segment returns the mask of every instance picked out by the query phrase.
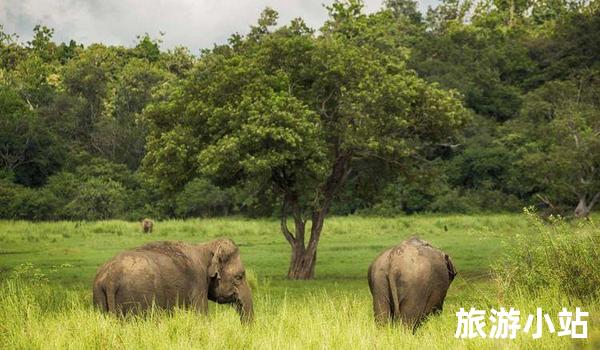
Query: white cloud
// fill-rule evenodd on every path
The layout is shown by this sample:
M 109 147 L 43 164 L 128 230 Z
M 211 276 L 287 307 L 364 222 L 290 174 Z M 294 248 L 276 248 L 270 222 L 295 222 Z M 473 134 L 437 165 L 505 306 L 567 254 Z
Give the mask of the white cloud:
M 322 3 L 331 3 L 331 0 L 304 1 L 299 0 L 142 0 L 0 0 L 0 23 L 4 25 L 5 32 L 18 34 L 23 42 L 31 38 L 33 27 L 37 24 L 42 24 L 55 29 L 55 40 L 60 41 L 67 41 L 71 39 L 87 44 L 97 42 L 130 46 L 134 44 L 137 36 L 146 32 L 156 38 L 161 31 L 166 33 L 163 39 L 163 47 L 169 48 L 179 45 L 187 46 L 196 54 L 200 48 L 210 47 L 215 43 L 223 43 L 233 32 L 246 33 L 251 25 L 255 23 L 261 11 L 268 5 L 280 13 L 279 23 L 284 24 L 296 17 L 302 17 L 312 28 L 318 28 L 327 17 L 327 12 Z M 376 11 L 383 0 L 365 0 L 365 5 L 368 12 Z M 436 0 L 420 1 L 420 5 L 423 10 Z

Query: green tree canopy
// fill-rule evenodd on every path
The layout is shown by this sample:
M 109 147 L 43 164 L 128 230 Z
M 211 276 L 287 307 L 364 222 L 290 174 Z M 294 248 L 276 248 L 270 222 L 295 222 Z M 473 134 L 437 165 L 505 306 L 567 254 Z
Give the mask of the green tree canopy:
M 272 190 L 281 204 L 281 230 L 292 247 L 292 259 L 288 276 L 297 279 L 313 278 L 317 247 L 325 218 L 340 187 L 354 170 L 353 165 L 357 160 L 374 158 L 393 163 L 405 163 L 424 156 L 431 147 L 450 140 L 468 118 L 455 94 L 427 83 L 406 67 L 402 47 L 382 46 L 377 34 L 387 32 L 384 20 L 366 33 L 361 30 L 377 18 L 363 14 L 361 2 L 335 2 L 330 9 L 330 18 L 317 37 L 300 19 L 272 32 L 273 12 L 268 8 L 247 38 L 237 38 L 234 45 L 219 47 L 205 54 L 188 79 L 166 88 L 146 110 L 146 117 L 151 126 L 145 168 L 156 175 L 165 189 L 177 189 L 196 176 L 208 176 L 221 184 L 253 188 L 257 191 Z M 310 236 L 307 245 L 304 238 L 306 221 L 311 221 Z M 289 230 L 286 221 L 289 212 L 294 217 L 295 229 Z M 385 13 L 374 16 L 390 16 Z

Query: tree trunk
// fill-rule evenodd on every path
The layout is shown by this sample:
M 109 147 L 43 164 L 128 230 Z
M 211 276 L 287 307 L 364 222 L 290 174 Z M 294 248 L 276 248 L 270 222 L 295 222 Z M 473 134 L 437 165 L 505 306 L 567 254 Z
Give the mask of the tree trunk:
M 288 272 L 288 279 L 299 280 L 304 280 L 313 279 L 315 274 L 316 256 L 316 251 L 312 252 L 308 252 L 304 247 L 304 244 L 296 244 L 292 246 L 292 255 Z
M 590 210 L 590 209 L 587 204 L 586 201 L 585 197 L 581 197 L 583 198 L 580 198 L 579 202 L 574 211 L 574 216 L 577 218 L 584 218 L 588 217 Z
M 577 206 L 574 211 L 574 216 L 577 218 L 587 218 L 598 199 L 600 199 L 600 192 L 597 192 L 592 198 L 589 202 L 588 204 L 587 200 L 587 196 L 585 195 L 580 197 L 579 202 Z
M 282 215 L 281 228 L 282 232 L 290 244 L 292 251 L 288 275 L 288 279 L 302 280 L 313 279 L 315 274 L 316 256 L 316 252 L 318 244 L 318 239 L 320 235 L 322 227 L 322 223 L 319 225 L 315 225 L 315 221 L 312 222 L 311 232 L 308 247 L 305 244 L 304 236 L 305 230 L 305 222 L 302 218 L 299 207 L 296 202 L 292 201 L 293 214 L 295 225 L 295 231 L 293 235 L 287 227 L 286 219 L 287 219 L 286 205 L 283 206 Z
M 287 278 L 297 280 L 306 280 L 314 278 L 318 243 L 323 226 L 324 218 L 326 214 L 327 210 L 315 211 L 312 216 L 311 223 L 311 233 L 307 246 L 305 243 L 305 222 L 302 217 L 295 195 L 286 199 L 282 208 L 281 227 L 282 232 L 290 244 L 292 251 Z M 292 208 L 292 212 L 295 224 L 295 231 L 293 235 L 287 226 L 287 202 Z
M 347 155 L 338 155 L 330 174 L 318 193 L 322 193 L 322 199 L 319 206 L 313 207 L 311 219 L 311 226 L 310 237 L 307 245 L 305 245 L 305 226 L 306 222 L 303 217 L 303 211 L 298 201 L 298 194 L 294 191 L 284 191 L 284 196 L 282 201 L 281 220 L 281 230 L 284 236 L 291 246 L 292 252 L 288 274 L 288 279 L 302 280 L 313 279 L 315 275 L 315 267 L 316 263 L 317 249 L 325 218 L 328 212 L 335 193 L 339 186 L 344 183 L 351 170 L 349 163 L 350 157 Z M 288 209 L 289 207 L 295 223 L 295 232 L 292 234 L 287 225 Z

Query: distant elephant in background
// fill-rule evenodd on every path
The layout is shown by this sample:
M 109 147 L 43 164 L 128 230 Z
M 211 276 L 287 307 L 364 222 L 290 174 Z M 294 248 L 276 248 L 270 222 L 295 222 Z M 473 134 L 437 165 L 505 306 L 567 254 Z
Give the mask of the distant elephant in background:
M 154 223 L 153 222 L 153 221 L 147 218 L 142 221 L 142 228 L 144 233 L 152 233 Z
M 154 242 L 119 254 L 99 268 L 93 284 L 93 303 L 103 311 L 121 315 L 128 314 L 137 314 L 154 306 L 166 309 L 171 309 L 176 306 L 190 307 L 205 315 L 208 311 L 208 300 L 223 304 L 230 303 L 234 305 L 243 322 L 250 322 L 253 317 L 253 308 L 252 293 L 245 275 L 245 268 L 241 260 L 238 248 L 231 239 L 219 239 L 204 244 L 194 245 L 181 242 Z
M 380 325 L 399 320 L 415 330 L 428 314 L 441 312 L 447 291 L 457 272 L 449 256 L 440 250 L 433 247 L 427 242 L 416 237 L 412 237 L 398 245 L 383 252 L 369 265 L 368 276 L 369 287 L 373 298 L 373 305 L 375 320 Z

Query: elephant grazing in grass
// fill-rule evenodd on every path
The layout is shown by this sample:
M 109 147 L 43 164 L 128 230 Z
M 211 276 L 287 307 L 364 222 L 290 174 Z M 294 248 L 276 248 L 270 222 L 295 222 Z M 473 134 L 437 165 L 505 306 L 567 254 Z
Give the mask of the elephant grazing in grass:
M 147 218 L 143 220 L 142 221 L 142 229 L 144 233 L 152 233 L 154 223 L 153 222 L 153 221 Z
M 447 291 L 456 274 L 454 266 L 447 254 L 416 237 L 412 237 L 398 245 L 382 252 L 369 267 L 368 276 L 369 287 L 372 295 L 375 320 L 379 325 L 400 320 L 414 330 L 419 326 L 426 316 L 432 313 L 441 312 Z
M 242 322 L 250 322 L 253 317 L 253 308 L 252 293 L 245 275 L 245 269 L 240 257 L 239 250 L 231 239 L 219 239 L 204 244 L 194 245 L 178 242 L 154 242 L 119 254 L 99 268 L 93 284 L 93 303 L 103 311 L 121 315 L 128 314 L 136 314 L 155 306 L 166 309 L 171 309 L 176 306 L 190 307 L 205 315 L 208 310 L 208 300 L 223 304 L 232 303 L 240 315 Z

